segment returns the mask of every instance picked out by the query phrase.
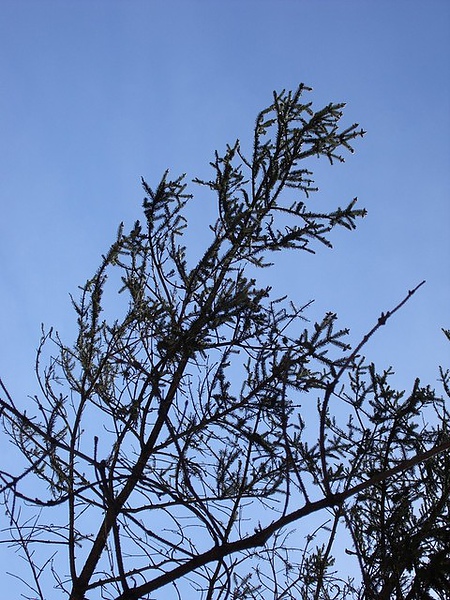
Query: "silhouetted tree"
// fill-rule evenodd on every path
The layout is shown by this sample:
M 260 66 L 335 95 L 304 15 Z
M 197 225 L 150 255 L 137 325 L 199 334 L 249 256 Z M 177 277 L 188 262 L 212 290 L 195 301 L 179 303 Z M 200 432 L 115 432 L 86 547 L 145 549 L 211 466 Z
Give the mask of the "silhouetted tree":
M 15 402 L 2 382 L 1 407 L 4 431 L 23 457 L 0 471 L 3 504 L 8 518 L 3 541 L 15 544 L 31 570 L 31 578 L 19 573 L 32 598 L 57 598 L 57 592 L 71 600 L 106 598 L 125 600 L 164 598 L 241 599 L 450 598 L 450 468 L 448 415 L 444 399 L 417 380 L 409 393 L 391 388 L 390 371 L 380 372 L 361 354 L 366 343 L 423 284 L 411 289 L 396 306 L 381 314 L 363 339 L 352 345 L 331 311 L 311 325 L 306 319 L 308 305 L 298 306 L 257 284 L 258 269 L 270 265 L 271 253 L 289 249 L 312 252 L 319 243 L 330 247 L 329 234 L 336 226 L 352 230 L 365 211 L 356 207 L 356 198 L 345 207 L 325 213 L 311 207 L 310 196 L 315 190 L 310 159 L 325 156 L 331 163 L 343 161 L 342 155 L 363 132 L 358 126 L 340 127 L 343 104 L 330 104 L 315 112 L 304 96 L 310 90 L 301 84 L 295 92 L 274 93 L 273 103 L 256 117 L 251 157 L 244 154 L 238 141 L 213 158 L 211 181 L 193 180 L 217 197 L 218 219 L 199 238 L 205 246 L 197 263 L 183 244 L 186 204 L 191 201 L 182 177 L 171 179 L 167 171 L 154 190 L 145 181 L 144 217 L 126 234 L 123 224 L 96 272 L 73 302 L 79 329 L 74 345 L 67 345 L 54 330 L 43 331 L 36 367 L 40 389 L 32 401 Z M 450 372 L 440 369 L 444 392 L 449 396 Z M 336 554 L 344 555 L 350 567 L 335 566 Z

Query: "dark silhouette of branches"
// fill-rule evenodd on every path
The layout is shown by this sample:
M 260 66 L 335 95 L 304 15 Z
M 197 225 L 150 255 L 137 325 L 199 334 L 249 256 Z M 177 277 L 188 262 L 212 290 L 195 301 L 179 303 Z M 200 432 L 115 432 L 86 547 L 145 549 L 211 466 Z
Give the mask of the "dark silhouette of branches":
M 193 200 L 182 177 L 171 179 L 167 171 L 154 189 L 144 182 L 143 218 L 127 234 L 123 224 L 95 274 L 72 300 L 78 326 L 76 342 L 68 346 L 54 330 L 43 332 L 35 366 L 40 389 L 31 402 L 15 402 L 1 380 L 0 408 L 5 432 L 21 455 L 14 469 L 8 465 L 0 470 L 0 487 L 8 521 L 2 541 L 14 544 L 31 569 L 31 579 L 20 576 L 34 598 L 47 599 L 52 585 L 70 600 L 105 598 L 124 600 L 176 597 L 215 599 L 447 598 L 450 593 L 449 480 L 449 449 L 448 414 L 444 398 L 416 380 L 409 393 L 390 387 L 390 370 L 380 373 L 362 354 L 367 343 L 423 285 L 421 281 L 394 306 L 375 319 L 372 329 L 358 342 L 351 344 L 348 329 L 337 326 L 337 315 L 329 311 L 318 322 L 308 323 L 308 304 L 298 307 L 257 283 L 258 269 L 270 266 L 272 253 L 289 249 L 312 252 L 321 244 L 331 247 L 330 234 L 336 226 L 352 230 L 366 211 L 356 207 L 356 198 L 328 213 L 311 208 L 314 187 L 311 158 L 326 157 L 331 164 L 343 161 L 343 155 L 364 132 L 356 125 L 341 127 L 343 104 L 330 104 L 317 112 L 304 97 L 310 90 L 302 84 L 295 92 L 274 93 L 273 103 L 256 117 L 252 156 L 245 156 L 238 141 L 213 159 L 211 181 L 193 180 L 216 196 L 219 216 L 206 235 L 201 259 L 194 262 L 182 239 L 186 228 L 185 205 Z M 336 555 L 345 553 L 353 567 L 345 574 L 336 567 Z M 449 393 L 449 371 L 440 370 L 444 393 Z

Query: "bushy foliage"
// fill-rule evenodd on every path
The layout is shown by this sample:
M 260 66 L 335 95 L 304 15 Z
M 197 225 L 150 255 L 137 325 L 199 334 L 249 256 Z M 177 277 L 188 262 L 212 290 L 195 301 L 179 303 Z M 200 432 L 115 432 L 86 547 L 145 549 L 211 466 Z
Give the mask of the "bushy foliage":
M 7 467 L 0 472 L 4 505 L 10 523 L 6 531 L 30 566 L 32 597 L 56 597 L 46 573 L 51 572 L 62 597 L 127 599 L 175 597 L 219 599 L 446 598 L 450 595 L 449 446 L 448 415 L 444 399 L 417 380 L 409 393 L 390 388 L 390 371 L 381 373 L 361 355 L 366 342 L 422 285 L 410 290 L 395 307 L 381 314 L 365 337 L 353 345 L 333 312 L 314 323 L 307 322 L 307 306 L 297 306 L 257 283 L 259 269 L 271 265 L 271 253 L 290 249 L 313 252 L 320 243 L 330 246 L 330 233 L 335 227 L 355 228 L 357 219 L 366 215 L 353 198 L 346 207 L 323 213 L 310 207 L 314 188 L 311 158 L 322 157 L 337 163 L 364 132 L 356 126 L 340 127 L 344 104 L 330 104 L 317 112 L 304 97 L 310 90 L 302 85 L 294 92 L 274 93 L 273 103 L 256 117 L 252 156 L 245 156 L 238 141 L 213 158 L 211 181 L 193 180 L 216 196 L 218 211 L 200 259 L 194 265 L 182 240 L 187 224 L 185 206 L 192 201 L 183 177 L 171 179 L 167 171 L 155 189 L 144 182 L 143 218 L 127 233 L 123 224 L 94 276 L 81 289 L 80 298 L 72 299 L 79 331 L 74 345 L 68 345 L 52 330 L 44 332 L 36 366 L 41 391 L 34 397 L 34 409 L 14 402 L 3 385 L 2 414 L 5 432 L 23 455 L 23 467 L 16 472 Z M 334 554 L 345 551 L 351 568 L 347 574 L 337 571 Z M 442 382 L 448 396 L 450 373 L 441 369 Z M 342 530 L 347 531 L 346 542 L 337 543 Z M 52 359 L 42 358 L 49 347 Z

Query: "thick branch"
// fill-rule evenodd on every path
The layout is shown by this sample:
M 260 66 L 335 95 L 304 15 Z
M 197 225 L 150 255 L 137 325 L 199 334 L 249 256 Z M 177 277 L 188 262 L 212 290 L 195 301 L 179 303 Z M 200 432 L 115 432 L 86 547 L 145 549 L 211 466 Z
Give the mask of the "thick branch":
M 361 483 L 343 492 L 330 495 L 318 501 L 307 503 L 303 507 L 284 516 L 265 527 L 256 531 L 253 535 L 231 542 L 227 542 L 213 548 L 189 560 L 185 563 L 145 584 L 128 590 L 119 596 L 116 600 L 137 600 L 145 595 L 170 583 L 189 573 L 212 562 L 222 560 L 226 557 L 239 552 L 263 546 L 280 529 L 309 515 L 320 511 L 324 509 L 342 505 L 345 501 L 363 491 L 432 458 L 437 455 L 450 450 L 450 440 L 425 452 L 419 454 L 385 471 L 380 471 Z

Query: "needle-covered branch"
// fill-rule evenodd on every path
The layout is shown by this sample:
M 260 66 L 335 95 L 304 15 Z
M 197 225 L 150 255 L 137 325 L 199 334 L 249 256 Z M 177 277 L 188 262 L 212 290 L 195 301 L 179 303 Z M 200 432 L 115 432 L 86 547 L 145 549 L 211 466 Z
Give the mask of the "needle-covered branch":
M 187 205 L 195 212 L 195 194 L 188 193 L 184 177 L 171 178 L 167 171 L 155 189 L 144 181 L 143 217 L 128 232 L 123 223 L 98 269 L 72 300 L 79 333 L 71 345 L 53 330 L 43 334 L 36 365 L 39 392 L 26 401 L 13 400 L 2 381 L 0 407 L 5 434 L 17 451 L 14 464 L 0 466 L 0 490 L 8 519 L 1 542 L 12 543 L 30 566 L 32 598 L 64 597 L 74 600 L 193 597 L 213 599 L 328 598 L 388 598 L 393 589 L 403 599 L 449 590 L 448 554 L 450 542 L 445 524 L 449 517 L 449 431 L 445 399 L 416 380 L 409 393 L 391 387 L 390 370 L 381 373 L 362 354 L 369 339 L 380 331 L 422 284 L 409 291 L 400 303 L 374 320 L 374 327 L 360 340 L 352 341 L 348 327 L 339 325 L 337 315 L 331 311 L 310 323 L 308 298 L 299 306 L 258 283 L 259 268 L 271 265 L 273 253 L 288 250 L 314 252 L 323 245 L 331 247 L 331 233 L 337 226 L 352 230 L 366 211 L 356 207 L 356 198 L 327 212 L 315 206 L 312 166 L 317 157 L 339 164 L 364 132 L 355 125 L 342 125 L 344 103 L 332 103 L 317 111 L 305 97 L 311 90 L 302 85 L 294 92 L 275 93 L 271 105 L 257 116 L 248 157 L 238 141 L 213 157 L 211 181 L 193 180 L 208 189 L 217 205 L 217 217 L 203 236 L 199 230 L 194 250 L 186 243 Z M 334 561 L 344 528 L 348 554 L 357 577 L 335 571 Z M 440 369 L 444 393 L 450 390 L 448 370 Z

